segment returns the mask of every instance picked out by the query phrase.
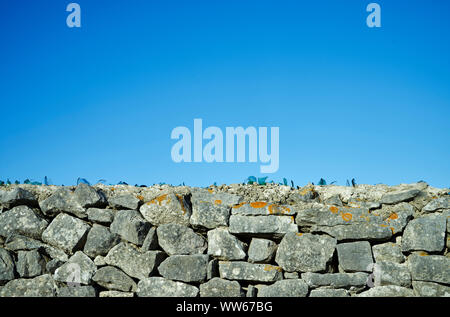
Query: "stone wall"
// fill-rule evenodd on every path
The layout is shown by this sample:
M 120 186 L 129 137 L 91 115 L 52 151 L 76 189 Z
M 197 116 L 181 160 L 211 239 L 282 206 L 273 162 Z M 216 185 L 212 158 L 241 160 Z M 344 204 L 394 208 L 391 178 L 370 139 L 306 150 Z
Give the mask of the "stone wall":
M 276 185 L 234 185 L 204 188 L 158 186 L 146 187 L 89 185 L 81 184 L 75 187 L 16 185 L 0 187 L 0 296 L 91 296 L 112 297 L 125 296 L 234 297 L 379 296 L 450 296 L 450 274 L 449 231 L 450 201 L 449 190 L 433 188 L 424 183 L 390 187 L 385 185 L 348 187 L 338 186 L 308 186 L 298 189 Z

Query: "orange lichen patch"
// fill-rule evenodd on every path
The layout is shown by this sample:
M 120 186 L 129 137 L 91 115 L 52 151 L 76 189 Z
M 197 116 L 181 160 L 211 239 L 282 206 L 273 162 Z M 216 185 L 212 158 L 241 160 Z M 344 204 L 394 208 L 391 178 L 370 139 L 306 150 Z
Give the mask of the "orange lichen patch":
M 295 218 L 292 216 L 290 217 L 292 222 L 294 223 L 295 222 Z
M 386 228 L 384 227 L 388 227 L 388 225 L 384 224 L 380 224 L 380 226 Z
M 309 192 L 313 192 L 313 189 L 311 188 L 306 188 L 302 190 L 302 192 L 301 190 L 299 194 L 303 196 L 305 195 Z
M 212 194 L 213 192 L 213 190 L 209 188 L 208 191 L 208 192 Z
M 263 208 L 267 206 L 267 203 L 265 202 L 254 202 L 250 203 L 250 206 L 253 208 Z
M 290 212 L 290 208 L 282 206 L 279 206 L 275 204 L 272 204 L 268 206 L 269 213 L 272 214 L 286 214 Z
M 245 202 L 243 202 L 239 204 L 231 207 L 234 209 L 236 209 L 241 207 L 247 203 Z
M 352 214 L 350 213 L 342 213 L 341 216 L 343 220 L 348 222 L 348 221 L 352 220 Z
M 162 202 L 167 199 L 167 194 L 163 194 L 165 195 L 162 195 L 154 199 L 147 203 L 148 205 L 153 204 L 159 204 L 157 205 L 161 206 Z
M 269 265 L 265 265 L 264 270 L 264 271 L 268 271 L 277 270 L 278 272 L 282 272 L 282 268 L 277 266 Z
M 428 256 L 428 253 L 427 253 L 423 251 L 422 251 L 418 253 L 420 257 L 421 256 Z
M 218 205 L 222 204 L 222 200 L 215 200 L 214 204 L 217 205 Z
M 141 201 L 145 200 L 143 199 L 145 198 L 141 195 L 138 195 L 136 196 L 138 200 L 139 199 Z
M 391 214 L 387 220 L 388 221 L 398 219 L 398 215 L 396 213 L 392 213 L 394 214 Z
M 332 206 L 328 209 L 334 214 L 337 214 L 339 210 L 338 207 Z
M 392 227 L 390 227 L 390 228 L 392 232 L 392 234 L 395 234 L 395 229 Z
M 297 236 L 301 237 L 303 234 L 304 233 L 296 233 Z
M 115 189 L 116 188 L 111 188 L 111 191 L 114 191 Z
M 180 204 L 182 209 L 183 215 L 185 215 L 187 211 L 186 211 L 183 199 L 183 196 L 178 194 L 176 194 L 176 196 Z

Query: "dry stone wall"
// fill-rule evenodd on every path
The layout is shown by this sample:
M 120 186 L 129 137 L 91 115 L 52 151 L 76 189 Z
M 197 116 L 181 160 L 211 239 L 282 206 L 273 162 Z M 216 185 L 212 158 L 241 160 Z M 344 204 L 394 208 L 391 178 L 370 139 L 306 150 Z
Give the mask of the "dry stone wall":
M 449 190 L 433 188 L 422 182 L 391 187 L 384 185 L 360 185 L 353 187 L 309 185 L 298 189 L 276 185 L 227 185 L 202 188 L 159 186 L 146 187 L 89 185 L 81 184 L 76 187 L 13 185 L 0 187 L 0 296 L 123 297 L 175 296 L 180 297 L 329 297 L 352 296 L 372 297 L 383 296 L 450 296 L 450 255 L 449 251 L 450 207 Z

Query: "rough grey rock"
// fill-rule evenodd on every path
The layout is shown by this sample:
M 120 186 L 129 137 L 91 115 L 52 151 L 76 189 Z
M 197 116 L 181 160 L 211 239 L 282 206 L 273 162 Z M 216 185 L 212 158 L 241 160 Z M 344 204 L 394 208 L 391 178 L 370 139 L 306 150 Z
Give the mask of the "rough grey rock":
M 425 297 L 450 297 L 450 286 L 447 286 L 431 282 L 413 281 L 412 284 L 416 296 Z
M 324 203 L 328 205 L 337 206 L 343 206 L 342 202 L 339 196 L 340 195 L 333 195 L 324 200 Z
M 185 226 L 189 225 L 189 221 L 192 213 L 189 205 L 184 197 L 184 196 L 172 194 L 166 194 L 160 196 L 141 206 L 140 211 L 143 217 L 152 224 L 156 226 L 172 223 L 180 224 Z
M 172 281 L 161 277 L 150 277 L 139 281 L 137 288 L 137 295 L 140 297 L 196 297 L 200 291 L 197 287 L 181 282 Z
M 141 247 L 141 251 L 145 251 L 154 250 L 158 249 L 159 246 L 157 237 L 156 228 L 157 227 L 152 227 L 148 232 L 146 237 Z
M 385 204 L 396 204 L 402 202 L 411 200 L 415 197 L 420 193 L 420 190 L 416 189 L 409 189 L 411 190 L 389 192 L 382 196 L 380 203 Z
M 67 297 L 65 298 L 72 297 L 96 297 L 96 290 L 91 286 L 75 286 L 73 287 L 63 287 L 58 289 L 57 294 L 58 297 Z
M 52 277 L 48 274 L 36 277 L 32 279 L 16 279 L 9 282 L 0 290 L 0 297 L 55 297 L 57 290 L 57 286 L 55 282 Z
M 260 297 L 305 297 L 308 293 L 308 286 L 303 280 L 299 279 L 291 279 L 289 280 L 284 280 L 278 281 L 271 285 L 263 287 L 258 291 L 257 296 Z
M 217 259 L 213 259 L 209 261 L 207 269 L 207 280 L 211 280 L 212 278 L 219 277 L 218 265 L 219 261 Z
M 13 235 L 8 238 L 4 247 L 12 251 L 22 251 L 20 250 L 26 251 L 37 250 L 53 259 L 56 259 L 62 261 L 68 261 L 68 255 L 61 250 L 41 242 L 32 238 L 31 238 L 17 234 L 18 235 Z
M 55 272 L 53 276 L 56 281 L 67 283 L 71 285 L 79 285 L 81 284 L 86 285 L 90 285 L 91 279 L 97 268 L 91 259 L 81 251 L 77 251 L 67 262 L 54 271 Z
M 190 219 L 190 223 L 193 227 L 198 228 L 202 228 L 212 229 L 216 228 L 220 226 L 228 226 L 228 224 L 230 213 L 230 207 L 218 202 L 214 203 L 198 201 L 192 205 L 192 215 Z
M 295 210 L 290 206 L 281 205 L 264 202 L 254 202 L 250 203 L 242 203 L 236 206 L 232 207 L 232 215 L 251 216 L 258 216 L 279 215 L 286 215 L 293 216 L 296 214 L 296 210 Z
M 406 258 L 401 251 L 401 247 L 397 244 L 391 242 L 387 242 L 389 243 L 380 244 L 372 246 L 372 251 L 376 262 L 389 261 L 389 262 L 402 263 L 404 262 Z
M 369 242 L 365 241 L 360 241 L 356 242 L 343 243 L 339 244 L 336 246 L 339 264 L 339 269 L 346 272 L 371 272 L 373 265 L 373 260 L 371 247 Z
M 311 291 L 309 297 L 349 297 L 350 295 L 348 291 L 344 289 L 324 289 L 318 288 L 320 289 L 315 289 Z
M 62 266 L 65 262 L 62 261 L 57 259 L 53 259 L 47 262 L 45 267 L 47 272 L 53 275 L 58 268 Z
M 339 242 L 343 242 L 353 240 L 387 241 L 392 237 L 392 232 L 390 228 L 382 226 L 379 224 L 374 224 L 368 223 L 364 224 L 358 223 L 359 224 L 342 225 L 338 225 L 330 227 L 324 226 L 314 226 L 311 228 L 311 232 L 316 233 L 326 233 L 337 239 Z
M 134 297 L 134 293 L 130 292 L 126 292 L 112 291 L 104 291 L 99 293 L 99 297 Z
M 231 207 L 231 206 L 239 204 L 242 200 L 242 197 L 238 195 L 232 194 L 225 192 L 221 192 L 213 193 L 212 190 L 198 189 L 193 189 L 191 199 L 192 204 L 200 203 L 205 202 L 213 204 L 219 204 Z
M 14 275 L 15 267 L 14 262 L 12 258 L 10 253 L 6 250 L 0 247 L 0 283 L 3 283 L 7 281 L 13 280 L 15 276 Z
M 20 277 L 25 278 L 29 278 L 39 276 L 43 274 L 45 269 L 45 261 L 38 251 L 35 250 L 31 251 L 18 251 L 18 259 L 16 263 L 16 270 Z
M 128 275 L 138 279 L 143 279 L 149 276 L 164 259 L 166 256 L 162 251 L 147 251 L 143 253 L 141 252 L 135 247 L 130 244 L 122 242 L 111 249 L 105 258 L 105 262 L 109 265 L 118 267 Z
M 135 292 L 137 287 L 137 286 L 133 279 L 120 270 L 115 267 L 111 266 L 108 266 L 98 269 L 92 279 L 96 283 L 101 286 L 109 290 L 113 290 L 127 292 Z
M 412 289 L 394 285 L 389 285 L 387 286 L 377 286 L 361 293 L 356 295 L 358 297 L 414 297 L 414 293 Z
M 283 273 L 284 279 L 299 279 L 300 277 L 298 272 L 285 272 Z
M 243 281 L 264 282 L 273 282 L 282 279 L 282 268 L 280 267 L 267 264 L 252 264 L 252 263 L 236 261 L 237 262 L 231 262 L 219 261 L 219 269 L 220 277 L 224 279 L 233 280 Z
M 407 263 L 410 270 L 413 281 L 424 281 L 440 283 L 446 284 L 450 284 L 450 258 L 448 257 L 436 255 L 426 255 L 424 256 L 416 254 L 412 254 L 408 259 Z
M 244 293 L 240 285 L 237 281 L 230 281 L 216 277 L 207 282 L 200 285 L 200 297 L 243 297 Z
M 7 238 L 11 235 L 18 234 L 26 236 L 37 239 L 40 239 L 43 232 L 47 226 L 48 222 L 42 219 L 35 214 L 32 209 L 26 206 L 18 206 L 1 214 L 0 215 L 0 236 Z
M 123 209 L 138 210 L 138 209 L 141 204 L 141 200 L 134 196 L 130 194 L 121 194 L 123 195 L 119 195 L 111 197 L 108 201 L 111 207 L 115 208 L 116 209 Z
M 105 257 L 103 256 L 96 256 L 94 259 L 94 263 L 97 267 L 106 266 L 107 264 L 105 260 Z
M 100 192 L 88 185 L 81 182 L 77 187 L 74 192 L 74 196 L 81 206 L 82 208 L 101 207 L 106 206 L 106 198 L 103 193 Z
M 151 227 L 151 224 L 144 220 L 138 212 L 134 210 L 121 210 L 116 213 L 114 220 L 110 227 L 111 232 L 120 235 L 122 239 L 123 239 L 137 245 L 142 245 Z
M 408 268 L 406 264 L 402 264 L 391 262 L 377 262 L 374 266 L 373 272 L 374 276 L 374 282 L 375 286 L 394 285 L 405 287 L 411 287 L 411 275 Z
M 24 205 L 34 207 L 38 206 L 38 202 L 35 196 L 30 192 L 24 189 L 20 188 L 15 188 L 10 191 L 6 191 L 0 190 L 0 205 L 4 206 L 7 210 L 17 206 Z
M 247 290 L 245 296 L 246 297 L 257 297 L 257 295 L 258 289 L 254 286 L 250 284 L 249 286 L 248 284 Z
M 207 235 L 208 239 L 208 254 L 217 258 L 221 260 L 242 260 L 246 258 L 246 245 L 234 236 L 230 234 L 226 228 L 218 228 L 213 230 L 208 231 Z
M 431 252 L 441 252 L 445 247 L 446 217 L 439 215 L 429 215 L 410 221 L 404 231 L 402 238 L 402 251 L 406 252 L 409 251 L 417 251 L 419 250 Z
M 58 214 L 63 212 L 67 213 L 72 214 L 80 218 L 84 218 L 87 216 L 86 211 L 77 199 L 75 194 L 72 190 L 63 187 L 54 192 L 51 196 L 44 200 L 39 202 L 40 208 L 45 215 L 50 216 L 54 216 Z
M 186 226 L 175 223 L 171 224 L 166 224 L 162 225 L 157 228 L 157 232 L 158 242 L 162 249 L 169 255 L 178 255 L 201 254 L 207 249 L 207 243 L 205 238 L 200 235 L 196 233 L 190 228 Z
M 299 191 L 291 195 L 290 196 L 290 197 L 294 202 L 299 203 L 306 203 L 314 201 L 317 201 L 319 197 L 319 194 L 314 190 L 314 186 L 312 185 L 307 185 L 299 190 Z
M 425 212 L 432 212 L 444 209 L 450 209 L 450 196 L 446 195 L 448 196 L 446 196 L 431 200 L 426 206 L 424 206 L 422 210 Z
M 87 210 L 87 214 L 89 221 L 96 223 L 98 223 L 104 225 L 109 225 L 113 222 L 114 218 L 114 213 L 113 211 L 109 209 L 90 208 Z
M 275 259 L 276 263 L 282 267 L 285 271 L 292 272 L 296 271 L 301 272 L 314 272 L 325 271 L 327 263 L 331 261 L 336 245 L 336 239 L 330 237 L 325 235 L 315 235 L 307 233 L 305 234 L 288 233 L 284 237 L 278 247 Z
M 270 240 L 257 238 L 253 238 L 251 241 L 248 252 L 248 261 L 252 263 L 270 263 L 273 259 L 275 255 L 277 248 L 277 244 Z
M 92 258 L 94 258 L 99 255 L 106 255 L 109 251 L 109 250 L 120 242 L 118 235 L 111 233 L 108 228 L 98 224 L 94 224 L 87 236 L 86 242 L 83 250 L 85 254 Z
M 168 279 L 191 283 L 192 282 L 200 283 L 204 281 L 207 277 L 207 268 L 209 259 L 209 255 L 202 255 L 198 254 L 196 255 L 174 255 L 167 258 L 159 265 L 158 270 L 161 276 Z
M 265 216 L 251 216 L 231 215 L 229 221 L 229 231 L 234 234 L 248 235 L 261 237 L 276 238 L 282 237 L 289 232 L 298 232 L 298 228 L 292 216 L 277 216 L 273 215 Z
M 81 220 L 60 212 L 56 217 L 55 217 L 42 234 L 42 240 L 47 243 L 53 246 L 61 249 L 69 253 L 71 253 L 82 248 L 89 230 L 90 226 Z
M 306 272 L 301 275 L 301 278 L 308 284 L 310 288 L 317 288 L 321 287 L 325 288 L 340 289 L 338 288 L 348 289 L 354 291 L 361 290 L 365 288 L 369 278 L 369 274 L 361 272 L 353 273 L 329 273 L 325 274 Z

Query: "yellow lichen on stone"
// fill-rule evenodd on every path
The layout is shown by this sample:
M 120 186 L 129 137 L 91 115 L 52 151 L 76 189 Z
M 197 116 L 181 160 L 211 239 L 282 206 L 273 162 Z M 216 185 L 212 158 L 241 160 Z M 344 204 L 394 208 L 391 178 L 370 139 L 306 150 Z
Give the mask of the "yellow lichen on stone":
M 222 200 L 215 200 L 214 204 L 217 205 L 218 205 L 222 204 Z
M 250 203 L 250 205 L 251 207 L 256 209 L 263 208 L 267 206 L 267 203 L 265 202 L 254 202 Z
M 278 272 L 282 272 L 282 268 L 277 266 L 269 265 L 265 265 L 264 270 L 264 271 L 268 271 L 277 270 Z

